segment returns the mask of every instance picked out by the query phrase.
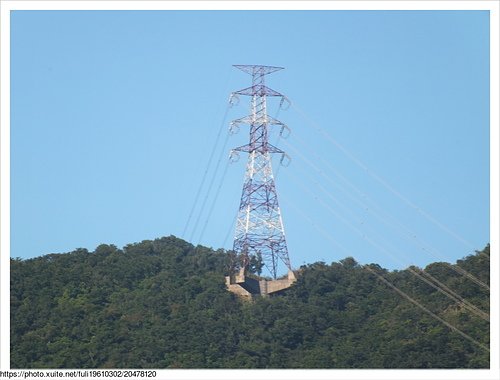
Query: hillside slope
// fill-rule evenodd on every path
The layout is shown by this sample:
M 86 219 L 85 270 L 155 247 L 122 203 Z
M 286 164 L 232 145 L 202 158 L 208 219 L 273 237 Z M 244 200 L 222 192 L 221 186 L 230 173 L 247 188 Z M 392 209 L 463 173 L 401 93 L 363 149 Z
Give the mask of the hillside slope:
M 65 254 L 52 254 L 29 260 L 11 259 L 11 368 L 485 368 L 489 367 L 489 353 L 439 322 L 394 291 L 349 257 L 331 265 L 320 262 L 302 267 L 298 282 L 283 296 L 243 303 L 224 288 L 224 274 L 228 253 L 190 244 L 171 236 L 129 245 L 120 250 L 111 245 L 101 245 L 93 252 L 81 249 Z M 455 303 L 406 270 L 390 272 L 373 264 L 369 266 L 426 307 L 482 344 L 489 346 L 489 323 Z M 456 273 L 445 263 L 432 263 L 426 270 L 481 310 L 489 311 L 489 293 L 485 288 Z M 489 285 L 489 245 L 484 250 L 461 260 L 456 264 Z

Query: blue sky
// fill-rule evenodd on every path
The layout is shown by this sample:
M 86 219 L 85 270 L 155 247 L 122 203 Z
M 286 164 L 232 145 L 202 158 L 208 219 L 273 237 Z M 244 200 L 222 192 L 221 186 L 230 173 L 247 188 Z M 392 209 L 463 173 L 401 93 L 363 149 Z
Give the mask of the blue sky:
M 226 239 L 239 203 L 246 156 L 228 167 L 222 179 L 229 149 L 244 144 L 249 135 L 245 127 L 223 147 L 228 121 L 248 114 L 247 98 L 228 110 L 228 93 L 250 86 L 250 76 L 231 67 L 235 64 L 262 64 L 286 67 L 268 77 L 268 86 L 286 95 L 293 104 L 288 110 L 278 110 L 276 102 L 269 101 L 269 113 L 286 123 L 293 131 L 287 140 L 271 138 L 293 158 L 290 166 L 280 168 L 276 180 L 293 267 L 321 260 L 329 263 L 351 255 L 363 263 L 374 262 L 392 269 L 444 260 L 452 262 L 489 243 L 489 13 L 485 11 L 13 11 L 11 18 L 11 256 L 25 258 L 70 251 L 81 246 L 92 250 L 101 243 L 121 245 L 172 234 L 181 237 L 212 150 L 216 147 L 205 185 L 184 238 L 215 248 L 231 248 L 231 238 Z M 206 207 L 200 215 L 200 205 L 206 196 Z M 222 124 L 224 128 L 219 140 L 215 139 Z M 206 195 L 213 176 L 212 191 Z M 368 172 L 355 162 L 366 164 Z M 385 182 L 398 193 L 388 191 Z M 213 201 L 220 183 L 217 201 Z

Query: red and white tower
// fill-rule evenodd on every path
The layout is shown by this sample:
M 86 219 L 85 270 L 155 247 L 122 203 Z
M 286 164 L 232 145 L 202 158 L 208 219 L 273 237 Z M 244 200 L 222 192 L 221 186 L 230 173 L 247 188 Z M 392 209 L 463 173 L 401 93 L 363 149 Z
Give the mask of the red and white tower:
M 287 100 L 285 96 L 271 89 L 265 85 L 265 76 L 284 68 L 280 67 L 254 65 L 233 65 L 252 76 L 252 86 L 232 93 L 232 96 L 244 95 L 251 97 L 251 111 L 249 115 L 231 122 L 231 128 L 235 128 L 242 124 L 248 125 L 250 138 L 248 144 L 233 149 L 232 153 L 239 152 L 248 152 L 248 160 L 236 225 L 233 247 L 238 259 L 233 265 L 233 270 L 247 269 L 253 257 L 261 261 L 275 280 L 280 270 L 279 266 L 284 265 L 290 272 L 291 268 L 282 219 L 271 163 L 271 154 L 282 154 L 282 163 L 286 156 L 285 152 L 269 143 L 268 139 L 270 126 L 275 125 L 281 128 L 280 134 L 287 128 L 283 123 L 267 115 L 267 105 L 266 100 L 268 96 L 281 97 L 281 104 Z

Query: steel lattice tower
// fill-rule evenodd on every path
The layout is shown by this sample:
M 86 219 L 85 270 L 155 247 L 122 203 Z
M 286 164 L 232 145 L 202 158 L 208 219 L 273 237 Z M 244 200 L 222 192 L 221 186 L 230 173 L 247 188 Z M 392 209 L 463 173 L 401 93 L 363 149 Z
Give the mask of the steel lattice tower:
M 240 204 L 238 212 L 234 238 L 233 249 L 239 259 L 237 263 L 233 263 L 233 270 L 240 269 L 247 269 L 252 257 L 260 258 L 275 280 L 278 273 L 278 265 L 282 263 L 291 270 L 284 230 L 271 163 L 271 154 L 282 154 L 282 162 L 285 155 L 283 151 L 269 143 L 268 138 L 270 125 L 277 125 L 281 127 L 281 134 L 286 127 L 284 124 L 268 115 L 266 100 L 268 96 L 281 97 L 281 102 L 287 100 L 285 96 L 271 89 L 265 85 L 265 76 L 284 68 L 278 67 L 255 65 L 233 65 L 252 76 L 252 86 L 232 93 L 232 96 L 243 95 L 251 97 L 251 114 L 242 118 L 235 120 L 230 124 L 232 128 L 241 124 L 247 124 L 250 128 L 250 139 L 248 144 L 235 148 L 232 152 L 248 152 L 248 159 Z

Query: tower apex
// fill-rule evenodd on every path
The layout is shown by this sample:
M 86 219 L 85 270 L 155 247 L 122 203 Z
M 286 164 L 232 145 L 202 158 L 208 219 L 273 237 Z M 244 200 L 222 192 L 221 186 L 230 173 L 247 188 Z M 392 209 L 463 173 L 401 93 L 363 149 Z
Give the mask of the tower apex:
M 235 67 L 251 75 L 265 75 L 284 69 L 283 67 L 270 66 L 260 65 L 232 65 Z

